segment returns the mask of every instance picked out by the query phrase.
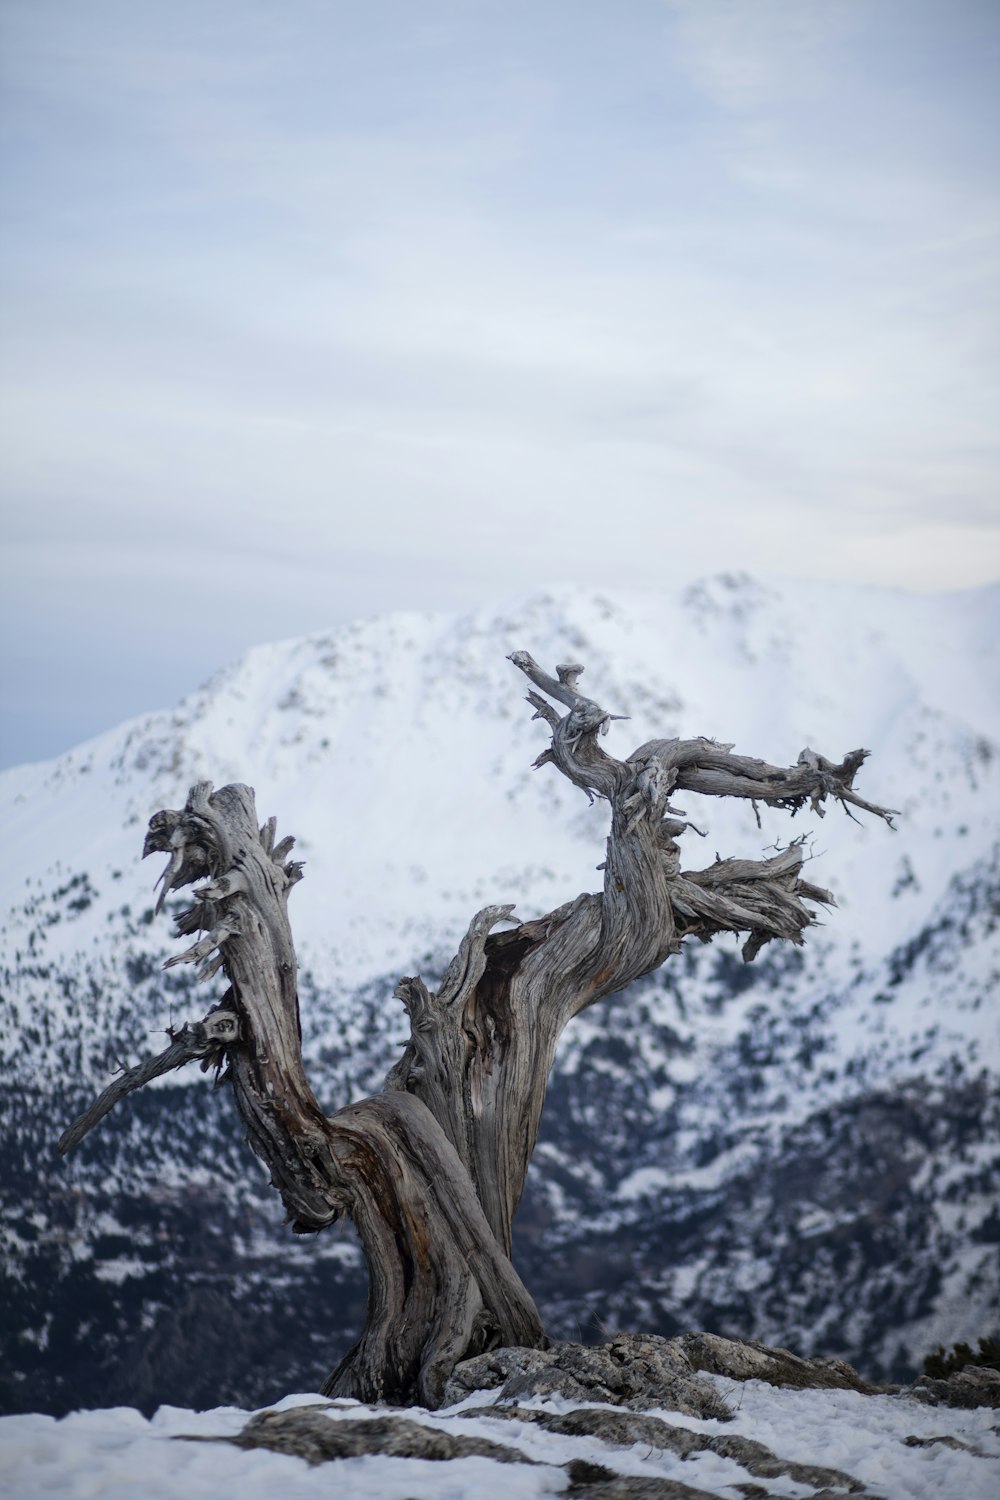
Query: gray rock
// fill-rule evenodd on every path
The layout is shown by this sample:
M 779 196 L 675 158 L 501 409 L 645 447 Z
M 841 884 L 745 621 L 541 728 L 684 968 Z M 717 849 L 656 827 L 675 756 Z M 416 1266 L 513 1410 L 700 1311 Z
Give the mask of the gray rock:
M 562 1413 L 503 1404 L 464 1411 L 462 1415 L 531 1423 L 549 1431 L 572 1436 L 595 1437 L 604 1443 L 625 1447 L 640 1443 L 654 1449 L 669 1450 L 684 1458 L 706 1446 L 704 1437 L 686 1428 L 674 1426 L 653 1415 L 605 1408 L 590 1407 Z
M 1000 1408 L 1000 1371 L 987 1366 L 967 1365 L 944 1380 L 923 1376 L 907 1390 L 908 1394 L 926 1404 L 970 1409 L 980 1407 Z
M 732 1340 L 708 1333 L 688 1333 L 672 1341 L 687 1357 L 693 1370 L 709 1372 L 736 1380 L 760 1379 L 772 1385 L 799 1388 L 840 1388 L 872 1393 L 879 1388 L 865 1381 L 852 1366 L 839 1359 L 806 1359 L 787 1350 L 756 1343 Z
M 574 1482 L 571 1475 L 570 1487 L 565 1493 L 570 1497 L 579 1497 L 583 1500 L 717 1500 L 717 1494 L 692 1487 L 672 1479 L 649 1477 L 615 1476 L 605 1480 Z
M 535 1462 L 517 1450 L 486 1439 L 447 1432 L 396 1414 L 357 1419 L 345 1418 L 332 1419 L 325 1414 L 331 1408 L 316 1404 L 282 1411 L 265 1411 L 254 1416 L 232 1443 L 245 1449 L 264 1448 L 302 1458 L 313 1465 L 335 1459 L 376 1454 L 388 1456 L 442 1461 L 471 1456 L 482 1456 L 506 1463 L 531 1463 Z
M 745 1500 L 768 1500 L 768 1482 L 780 1479 L 807 1486 L 814 1500 L 855 1500 L 866 1492 L 858 1479 L 838 1470 L 782 1458 L 760 1442 L 729 1432 L 698 1432 L 673 1424 L 647 1409 L 653 1407 L 701 1418 L 726 1420 L 732 1412 L 707 1374 L 738 1381 L 760 1379 L 777 1386 L 849 1389 L 865 1394 L 888 1390 L 870 1385 L 842 1361 L 805 1359 L 783 1349 L 698 1332 L 672 1339 L 624 1333 L 595 1348 L 566 1342 L 543 1350 L 506 1348 L 483 1354 L 457 1366 L 445 1396 L 453 1404 L 478 1389 L 495 1391 L 494 1404 L 463 1411 L 461 1417 L 532 1424 L 553 1433 L 590 1440 L 593 1447 L 562 1465 L 568 1479 L 567 1495 L 587 1500 L 707 1500 L 705 1491 L 672 1478 L 616 1474 L 613 1449 L 641 1445 L 689 1460 L 707 1451 L 732 1460 L 746 1473 L 746 1482 L 729 1486 Z M 244 1448 L 263 1447 L 303 1458 L 311 1464 L 369 1454 L 444 1461 L 478 1455 L 502 1462 L 536 1463 L 514 1446 L 427 1425 L 400 1410 L 364 1416 L 333 1403 L 258 1413 L 232 1442 Z M 959 1407 L 1000 1406 L 1000 1371 L 969 1365 L 946 1380 L 923 1379 L 896 1394 L 928 1404 Z M 521 1405 L 518 1398 L 550 1395 L 589 1404 L 565 1411 Z M 912 1446 L 942 1445 L 978 1452 L 955 1438 L 907 1438 Z
M 904 1442 L 908 1447 L 930 1447 L 939 1444 L 957 1451 L 968 1452 L 978 1457 L 987 1457 L 986 1453 L 981 1449 L 958 1438 L 948 1434 L 928 1436 L 924 1437 L 912 1434 L 905 1437 Z
M 733 1460 L 756 1478 L 788 1478 L 817 1490 L 857 1495 L 865 1492 L 862 1483 L 840 1470 L 781 1459 L 762 1443 L 734 1434 L 704 1434 L 670 1424 L 653 1415 L 586 1407 L 566 1414 L 525 1408 L 499 1406 L 478 1409 L 475 1415 L 529 1422 L 560 1434 L 596 1438 L 607 1444 L 619 1446 L 646 1445 L 652 1449 L 669 1450 L 686 1460 L 696 1454 L 708 1451 Z
M 445 1404 L 455 1403 L 475 1390 L 500 1388 L 499 1400 L 512 1401 L 528 1396 L 556 1395 L 572 1400 L 600 1401 L 636 1409 L 659 1407 L 702 1418 L 729 1419 L 730 1413 L 724 1400 L 709 1382 L 699 1379 L 680 1342 L 652 1335 L 620 1334 L 603 1346 L 591 1347 L 571 1343 L 555 1344 L 546 1350 L 504 1349 L 484 1354 L 458 1364 L 445 1390 Z

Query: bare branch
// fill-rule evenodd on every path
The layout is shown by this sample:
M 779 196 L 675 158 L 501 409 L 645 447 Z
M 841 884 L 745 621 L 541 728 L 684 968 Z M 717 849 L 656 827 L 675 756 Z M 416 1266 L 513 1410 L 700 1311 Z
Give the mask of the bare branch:
M 799 879 L 804 856 L 801 842 L 797 842 L 768 860 L 754 861 L 740 859 L 720 860 L 703 871 L 685 871 L 671 881 L 670 889 L 672 905 L 689 920 L 683 934 L 706 942 L 722 931 L 750 933 L 742 951 L 745 961 L 751 961 L 765 943 L 777 937 L 801 945 L 805 929 L 817 921 L 816 914 L 803 904 L 806 899 L 828 907 L 836 904 L 830 892 Z
M 553 678 L 542 670 L 527 651 L 515 651 L 507 658 L 547 695 L 572 710 L 582 702 L 589 703 L 576 689 L 577 679 L 584 669 L 580 666 L 557 668 L 558 678 Z M 534 702 L 534 695 L 528 700 Z
M 732 748 L 706 739 L 651 741 L 630 754 L 627 764 L 647 767 L 652 762 L 676 772 L 675 787 L 707 795 L 739 797 L 779 807 L 794 813 L 808 803 L 822 817 L 822 803 L 827 797 L 856 807 L 882 819 L 891 827 L 896 812 L 866 801 L 853 791 L 852 780 L 870 752 L 863 750 L 851 751 L 838 765 L 808 748 L 802 751 L 795 766 L 781 768 L 755 758 L 732 754 Z
M 611 714 L 577 690 L 577 681 L 584 668 L 578 664 L 558 665 L 556 679 L 543 671 L 528 652 L 516 651 L 507 658 L 544 693 L 569 709 L 569 713 L 561 717 L 536 692 L 528 692 L 528 701 L 535 710 L 533 717 L 544 719 L 552 730 L 552 744 L 534 763 L 536 767 L 551 762 L 593 800 L 594 793 L 609 799 L 621 782 L 621 763 L 608 755 L 597 745 L 597 736 L 605 734 L 611 721 L 623 717 Z
M 224 1048 L 236 1040 L 239 1034 L 239 1020 L 233 1011 L 216 1008 L 200 1022 L 185 1024 L 180 1031 L 173 1034 L 170 1044 L 163 1052 L 131 1068 L 124 1069 L 89 1108 L 80 1115 L 64 1133 L 57 1146 L 58 1155 L 64 1156 L 78 1145 L 84 1138 L 114 1107 L 122 1098 L 143 1087 L 154 1079 L 198 1059 L 221 1061 Z

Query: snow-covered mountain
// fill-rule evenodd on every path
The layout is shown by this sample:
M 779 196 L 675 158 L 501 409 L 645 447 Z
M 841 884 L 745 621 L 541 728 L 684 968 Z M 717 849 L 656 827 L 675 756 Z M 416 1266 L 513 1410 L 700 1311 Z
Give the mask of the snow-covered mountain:
M 104 1083 L 117 1058 L 159 1051 L 166 1026 L 204 1013 L 214 993 L 159 967 L 178 948 L 165 917 L 152 919 L 154 871 L 138 862 L 147 817 L 161 806 L 180 806 L 194 780 L 247 781 L 308 863 L 292 898 L 307 1058 L 317 1092 L 331 1110 L 378 1087 L 406 1029 L 392 986 L 401 973 L 440 974 L 477 906 L 511 900 L 525 919 L 599 884 L 607 815 L 549 768 L 528 769 L 545 742 L 506 654 L 526 648 L 542 663 L 584 662 L 584 691 L 629 722 L 615 724 L 608 749 L 623 756 L 652 736 L 708 734 L 780 765 L 809 745 L 834 759 L 862 744 L 874 752 L 858 783 L 863 796 L 901 810 L 895 835 L 878 822 L 786 815 L 690 796 L 683 805 L 708 838 L 686 835 L 689 868 L 807 834 L 816 860 L 808 874 L 840 903 L 802 949 L 768 952 L 745 968 L 734 941 L 689 949 L 655 975 L 579 1019 L 564 1041 L 515 1238 L 515 1257 L 553 1332 L 574 1337 L 599 1327 L 704 1328 L 849 1358 L 867 1374 L 905 1377 L 935 1343 L 977 1336 L 997 1320 L 1000 911 L 1000 588 L 933 597 L 723 575 L 676 594 L 605 596 L 564 589 L 465 616 L 399 614 L 253 650 L 170 712 L 137 719 L 53 761 L 0 776 L 5 856 L 0 877 L 3 958 L 0 1045 L 5 1073 L 2 1230 L 7 1246 L 6 1406 L 55 1410 L 103 1399 L 256 1402 L 276 1389 L 315 1386 L 361 1326 L 365 1277 L 350 1233 L 293 1241 L 240 1139 L 227 1097 L 196 1071 L 134 1096 L 65 1164 L 51 1154 L 62 1127 Z

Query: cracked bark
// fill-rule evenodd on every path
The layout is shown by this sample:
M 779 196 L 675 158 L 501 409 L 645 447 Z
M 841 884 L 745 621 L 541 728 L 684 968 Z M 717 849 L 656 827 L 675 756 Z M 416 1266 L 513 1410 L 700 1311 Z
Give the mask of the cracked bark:
M 230 987 L 203 1021 L 181 1028 L 163 1053 L 118 1078 L 64 1136 L 59 1149 L 67 1152 L 129 1091 L 196 1058 L 228 1079 L 251 1146 L 266 1164 L 295 1232 L 316 1232 L 347 1213 L 360 1232 L 370 1274 L 366 1330 L 323 1386 L 327 1394 L 437 1405 L 457 1361 L 498 1346 L 546 1347 L 542 1322 L 510 1259 L 512 1224 L 538 1133 L 545 1092 L 559 1037 L 573 1016 L 659 966 L 690 936 L 706 942 L 719 932 L 746 933 L 745 959 L 776 938 L 798 943 L 816 915 L 804 902 L 830 904 L 829 893 L 801 879 L 801 844 L 761 861 L 721 860 L 701 871 L 681 871 L 678 838 L 691 824 L 668 800 L 676 790 L 742 797 L 795 811 L 831 799 L 891 821 L 891 814 L 856 795 L 852 782 L 867 752 L 855 751 L 836 764 L 806 749 L 794 767 L 778 768 L 707 740 L 654 740 L 618 761 L 598 744 L 612 716 L 578 691 L 579 666 L 560 666 L 553 678 L 522 651 L 509 658 L 533 685 L 527 699 L 552 736 L 536 765 L 550 764 L 612 811 L 602 892 L 582 895 L 544 917 L 496 932 L 499 922 L 513 922 L 511 906 L 489 906 L 477 914 L 436 993 L 415 977 L 402 979 L 396 991 L 410 1018 L 410 1039 L 380 1093 L 326 1118 L 308 1083 L 302 1061 L 294 950 L 286 903 L 302 867 L 287 858 L 295 840 L 276 841 L 275 819 L 259 827 L 251 788 L 194 786 L 183 810 L 162 810 L 151 819 L 144 851 L 168 854 L 158 909 L 169 892 L 194 884 L 194 903 L 177 921 L 180 935 L 206 934 L 167 964 L 194 962 L 205 979 L 223 969 Z

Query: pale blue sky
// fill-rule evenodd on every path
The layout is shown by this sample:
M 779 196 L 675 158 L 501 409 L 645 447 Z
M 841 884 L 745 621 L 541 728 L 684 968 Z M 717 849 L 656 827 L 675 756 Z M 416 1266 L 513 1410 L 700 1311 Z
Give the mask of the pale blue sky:
M 967 587 L 999 577 L 997 240 L 1000 223 L 1000 5 L 990 0 L 329 0 L 0 0 L 4 566 L 0 580 L 6 714 L 2 763 L 48 755 L 131 714 L 168 704 L 245 645 L 394 607 L 460 607 L 558 579 L 622 586 L 678 582 L 724 566 L 927 588 Z

